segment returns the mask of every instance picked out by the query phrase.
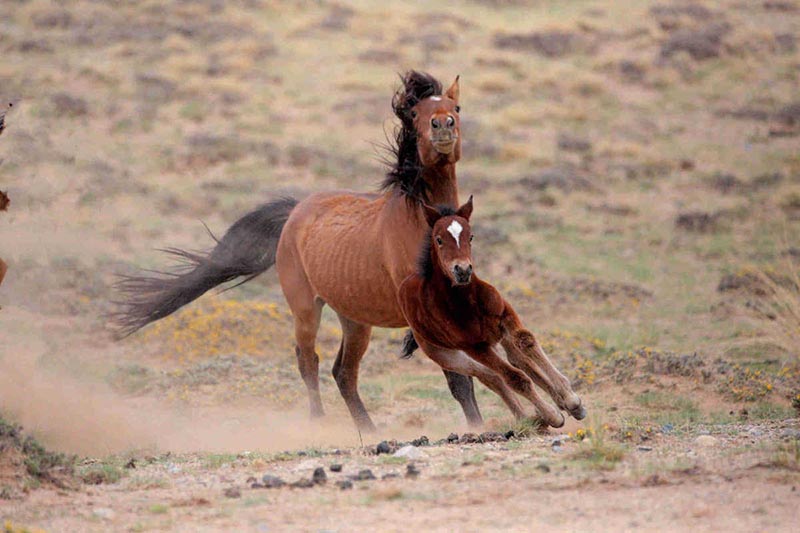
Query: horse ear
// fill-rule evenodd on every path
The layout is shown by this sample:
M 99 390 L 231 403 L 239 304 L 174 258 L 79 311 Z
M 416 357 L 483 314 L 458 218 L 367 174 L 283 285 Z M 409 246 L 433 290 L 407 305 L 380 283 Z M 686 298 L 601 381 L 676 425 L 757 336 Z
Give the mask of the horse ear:
M 422 203 L 423 209 L 426 220 L 431 229 L 439 219 L 441 215 L 438 210 L 424 203 Z
M 455 79 L 451 86 L 448 89 L 444 95 L 453 100 L 458 104 L 460 92 L 459 87 L 459 83 L 460 75 L 455 77 Z
M 473 197 L 471 194 L 469 200 L 465 204 L 460 207 L 456 213 L 456 215 L 461 217 L 467 220 L 469 220 L 473 210 Z

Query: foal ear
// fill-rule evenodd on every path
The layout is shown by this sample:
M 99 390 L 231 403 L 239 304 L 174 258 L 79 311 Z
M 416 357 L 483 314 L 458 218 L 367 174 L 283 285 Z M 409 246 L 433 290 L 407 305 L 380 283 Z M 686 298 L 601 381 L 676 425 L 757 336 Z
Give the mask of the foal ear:
M 441 215 L 438 210 L 424 203 L 422 205 L 424 214 L 428 225 L 432 228 L 439 219 Z
M 456 215 L 461 217 L 467 220 L 469 220 L 473 210 L 473 197 L 471 194 L 468 201 L 460 207 L 456 213 Z
M 451 86 L 448 89 L 444 95 L 453 100 L 458 104 L 460 92 L 459 87 L 459 81 L 460 75 L 455 77 L 455 79 Z

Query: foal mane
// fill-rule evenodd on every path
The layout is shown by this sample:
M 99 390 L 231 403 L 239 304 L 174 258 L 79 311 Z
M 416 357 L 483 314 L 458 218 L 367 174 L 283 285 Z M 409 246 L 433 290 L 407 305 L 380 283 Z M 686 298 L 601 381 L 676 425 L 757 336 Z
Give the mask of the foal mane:
M 417 272 L 424 280 L 430 280 L 433 276 L 435 267 L 431 253 L 432 247 L 431 241 L 432 235 L 432 228 L 429 228 L 422 242 L 418 259 L 417 268 Z M 442 217 L 456 215 L 456 210 L 448 206 L 438 205 L 434 207 Z
M 392 166 L 381 185 L 381 190 L 398 189 L 409 202 L 426 201 L 428 192 L 428 185 L 422 177 L 422 168 L 417 149 L 417 137 L 410 111 L 417 103 L 428 97 L 442 94 L 443 88 L 441 82 L 429 74 L 422 72 L 411 70 L 401 76 L 402 85 L 395 94 L 392 100 L 392 109 L 401 122 L 401 126 L 395 129 L 394 139 L 389 139 L 387 149 L 391 158 L 397 159 L 393 164 L 389 158 L 387 162 Z

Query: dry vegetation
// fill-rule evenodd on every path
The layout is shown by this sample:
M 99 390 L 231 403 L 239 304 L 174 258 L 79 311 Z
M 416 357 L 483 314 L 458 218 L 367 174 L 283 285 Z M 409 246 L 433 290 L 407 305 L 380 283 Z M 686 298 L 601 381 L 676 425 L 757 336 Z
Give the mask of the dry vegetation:
M 523 528 L 789 530 L 796 508 L 800 395 L 800 1 L 464 1 L 433 10 L 427 2 L 295 1 L 122 2 L 14 0 L 0 3 L 0 107 L 5 113 L 0 149 L 0 186 L 15 202 L 0 222 L 0 254 L 10 267 L 0 293 L 0 402 L 5 418 L 21 422 L 50 448 L 96 458 L 72 463 L 71 488 L 40 487 L 28 477 L 1 483 L 0 513 L 7 531 L 23 531 L 21 524 L 55 530 L 246 529 L 382 527 L 389 523 L 437 529 Z M 373 190 L 384 172 L 375 147 L 393 126 L 389 103 L 399 70 L 423 68 L 446 80 L 461 73 L 464 158 L 458 166 L 462 194 L 476 193 L 476 268 L 510 299 L 588 403 L 593 418 L 549 437 L 511 421 L 501 403 L 481 387 L 478 397 L 490 429 L 529 437 L 512 441 L 443 443 L 426 449 L 418 479 L 392 478 L 341 492 L 334 482 L 312 489 L 251 490 L 247 478 L 273 472 L 293 481 L 332 461 L 383 473 L 405 472 L 405 459 L 371 455 L 375 443 L 354 434 L 329 371 L 342 333 L 334 315 L 325 313 L 320 334 L 323 399 L 333 421 L 320 431 L 296 418 L 305 408 L 305 389 L 295 369 L 291 319 L 273 272 L 222 295 L 208 295 L 183 311 L 120 343 L 114 342 L 103 317 L 111 308 L 113 273 L 164 266 L 158 247 L 207 248 L 212 242 L 199 219 L 218 234 L 263 199 L 335 188 Z M 466 428 L 438 370 L 421 356 L 409 362 L 396 359 L 403 331 L 376 330 L 361 376 L 362 397 L 382 426 L 380 438 L 408 440 L 425 432 L 434 441 Z M 327 517 L 345 513 L 349 527 Z M 223 495 L 236 487 L 242 498 Z

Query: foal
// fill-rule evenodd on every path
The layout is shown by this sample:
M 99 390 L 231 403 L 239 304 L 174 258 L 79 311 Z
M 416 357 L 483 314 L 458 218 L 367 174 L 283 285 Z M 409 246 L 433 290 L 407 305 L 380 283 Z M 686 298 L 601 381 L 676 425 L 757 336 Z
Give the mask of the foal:
M 472 236 L 469 221 L 473 206 L 472 197 L 456 211 L 445 207 L 436 209 L 424 205 L 425 216 L 430 229 L 430 237 L 423 242 L 417 273 L 407 277 L 400 286 L 398 296 L 400 306 L 417 342 L 427 355 L 444 369 L 475 377 L 500 396 L 518 419 L 526 415 L 514 392 L 518 393 L 532 402 L 545 422 L 552 427 L 561 427 L 564 423 L 564 417 L 559 410 L 543 400 L 536 391 L 532 379 L 524 372 L 508 363 L 501 355 L 500 346 L 511 331 L 526 336 L 538 346 L 530 331 L 520 331 L 518 316 L 495 288 L 474 275 L 471 257 Z

